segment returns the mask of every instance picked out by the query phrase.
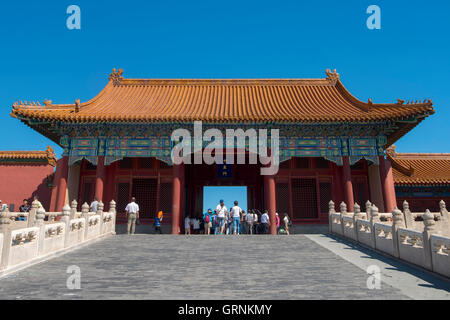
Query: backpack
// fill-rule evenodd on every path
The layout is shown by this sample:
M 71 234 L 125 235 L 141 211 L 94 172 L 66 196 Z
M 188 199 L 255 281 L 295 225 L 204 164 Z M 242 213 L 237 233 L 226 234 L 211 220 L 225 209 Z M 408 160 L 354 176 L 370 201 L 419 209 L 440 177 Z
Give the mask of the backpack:
M 210 217 L 208 213 L 205 217 L 205 218 L 204 222 L 207 223 L 211 222 L 210 221 Z

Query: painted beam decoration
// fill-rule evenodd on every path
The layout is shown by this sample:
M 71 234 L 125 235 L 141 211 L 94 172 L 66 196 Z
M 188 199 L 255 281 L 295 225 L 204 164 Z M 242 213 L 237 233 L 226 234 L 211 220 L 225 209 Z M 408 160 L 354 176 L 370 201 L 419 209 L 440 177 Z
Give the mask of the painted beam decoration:
M 384 131 L 389 130 L 389 124 L 385 123 L 357 124 L 327 124 L 293 124 L 289 125 L 283 124 L 264 124 L 258 123 L 237 125 L 211 124 L 203 124 L 204 130 L 215 127 L 225 133 L 225 129 L 237 129 L 241 127 L 244 131 L 250 128 L 261 129 L 279 129 L 280 138 L 279 145 L 280 162 L 288 160 L 294 157 L 323 157 L 342 166 L 342 156 L 349 156 L 351 165 L 363 158 L 378 165 L 378 156 L 384 155 L 384 146 L 387 141 Z M 163 124 L 131 124 L 127 123 L 101 124 L 69 124 L 65 123 L 57 126 L 55 130 L 60 137 L 60 144 L 64 149 L 63 156 L 69 156 L 69 165 L 84 159 L 96 165 L 98 156 L 105 156 L 105 166 L 127 157 L 154 157 L 170 165 L 172 164 L 171 157 L 171 152 L 174 142 L 170 140 L 173 130 L 181 127 L 193 131 L 192 124 L 167 123 Z M 270 148 L 270 134 L 268 134 L 268 144 Z M 248 140 L 245 146 L 248 150 Z M 210 142 L 204 142 L 205 147 Z M 226 140 L 224 136 L 224 145 Z

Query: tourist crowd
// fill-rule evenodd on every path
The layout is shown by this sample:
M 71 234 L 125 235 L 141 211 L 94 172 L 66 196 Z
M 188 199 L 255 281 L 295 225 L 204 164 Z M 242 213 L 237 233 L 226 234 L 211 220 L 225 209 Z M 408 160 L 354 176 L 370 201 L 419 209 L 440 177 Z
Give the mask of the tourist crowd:
M 267 210 L 261 213 L 257 210 L 252 210 L 247 213 L 239 207 L 238 201 L 234 201 L 233 205 L 229 211 L 222 200 L 220 200 L 215 210 L 209 209 L 202 215 L 190 216 L 186 216 L 184 220 L 184 226 L 185 234 L 203 234 L 208 235 L 213 234 L 217 235 L 260 234 L 269 234 L 270 220 Z M 127 228 L 127 234 L 134 234 L 136 224 L 139 223 L 139 207 L 134 196 L 125 209 L 128 221 Z M 288 214 L 284 214 L 282 221 L 278 213 L 276 213 L 276 219 L 277 233 L 290 235 L 290 230 L 291 222 Z M 159 211 L 155 217 L 154 222 L 155 232 L 162 233 L 161 228 L 161 223 L 163 219 L 163 212 Z M 91 206 L 91 208 L 96 206 L 96 198 Z
M 186 216 L 184 222 L 185 234 L 210 234 L 221 235 L 225 234 L 229 235 L 246 234 L 269 234 L 270 219 L 267 210 L 261 213 L 257 210 L 252 210 L 247 213 L 238 206 L 238 201 L 234 201 L 234 204 L 229 211 L 221 199 L 219 204 L 214 211 L 209 209 L 201 216 Z M 277 233 L 282 234 L 289 234 L 289 230 L 291 223 L 288 214 L 283 215 L 282 222 L 278 213 L 276 213 L 276 217 Z

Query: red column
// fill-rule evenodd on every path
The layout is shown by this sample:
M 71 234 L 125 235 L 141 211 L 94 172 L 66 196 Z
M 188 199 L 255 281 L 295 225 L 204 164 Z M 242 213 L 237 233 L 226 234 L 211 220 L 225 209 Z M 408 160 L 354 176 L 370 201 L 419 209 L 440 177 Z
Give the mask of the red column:
M 114 177 L 114 163 L 107 166 L 105 166 L 105 182 L 103 200 L 105 206 L 105 210 L 109 210 L 109 204 L 112 199 L 113 201 L 114 196 L 114 194 L 113 196 L 115 184 Z M 118 199 L 114 199 L 116 202 L 117 200 Z
M 391 164 L 389 160 L 385 160 L 384 156 L 379 156 L 379 165 L 380 175 L 381 181 L 382 191 L 385 207 L 386 212 L 392 212 L 396 206 L 396 199 L 395 188 L 392 171 Z
M 275 235 L 277 234 L 276 215 L 276 196 L 275 183 L 275 179 L 273 175 L 265 175 L 264 177 L 265 199 L 266 197 L 267 208 L 269 213 L 270 225 L 270 234 Z
M 345 202 L 347 205 L 347 212 L 353 212 L 354 201 L 353 192 L 353 188 L 351 178 L 351 170 L 348 156 L 343 156 L 343 176 L 344 192 L 344 196 Z
M 179 234 L 180 224 L 181 203 L 182 191 L 181 186 L 182 188 L 182 178 L 183 164 L 177 165 L 173 164 L 173 181 L 172 204 L 172 229 L 171 234 Z
M 60 164 L 59 179 L 57 182 L 57 194 L 55 208 L 54 208 L 56 212 L 62 211 L 62 209 L 65 203 L 65 199 L 67 187 L 68 169 L 68 156 L 64 156 L 61 160 Z
M 98 200 L 99 201 L 103 201 L 103 193 L 105 177 L 105 173 L 104 156 L 98 156 L 97 166 L 96 173 L 95 195 L 95 196 Z

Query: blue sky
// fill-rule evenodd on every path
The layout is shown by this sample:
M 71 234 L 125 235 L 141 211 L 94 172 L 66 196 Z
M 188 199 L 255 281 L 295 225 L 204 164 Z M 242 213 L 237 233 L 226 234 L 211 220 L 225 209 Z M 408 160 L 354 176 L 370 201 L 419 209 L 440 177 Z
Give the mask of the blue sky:
M 238 201 L 240 207 L 247 213 L 247 187 L 243 186 L 231 186 L 233 187 L 225 186 L 209 186 L 204 188 L 203 201 L 203 212 L 205 212 L 210 208 L 214 211 L 218 204 L 221 199 L 224 200 L 224 203 L 228 210 L 230 210 L 235 200 Z
M 362 0 L 332 1 L 263 1 L 202 1 L 112 1 L 59 0 L 55 1 L 3 1 L 0 5 L 1 84 L 0 97 L 3 133 L 0 138 L 0 149 L 43 150 L 49 144 L 53 143 L 8 115 L 15 100 L 39 100 L 50 99 L 55 103 L 72 103 L 78 98 L 85 101 L 95 96 L 105 85 L 112 68 L 124 68 L 124 77 L 145 78 L 309 78 L 324 77 L 324 69 L 337 69 L 345 86 L 357 97 L 366 102 L 369 97 L 375 102 L 394 102 L 398 97 L 405 100 L 431 98 L 437 112 L 396 143 L 398 152 L 450 152 L 450 131 L 447 126 L 450 110 L 449 76 L 450 72 L 450 18 L 450 2 L 445 0 L 423 1 L 366 1 Z M 81 30 L 69 30 L 66 26 L 66 9 L 71 3 L 81 7 Z M 381 9 L 381 30 L 369 30 L 366 26 L 366 7 L 376 3 Z M 56 148 L 58 156 L 62 149 Z

